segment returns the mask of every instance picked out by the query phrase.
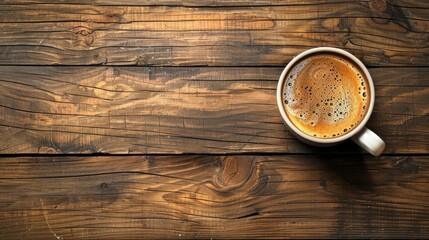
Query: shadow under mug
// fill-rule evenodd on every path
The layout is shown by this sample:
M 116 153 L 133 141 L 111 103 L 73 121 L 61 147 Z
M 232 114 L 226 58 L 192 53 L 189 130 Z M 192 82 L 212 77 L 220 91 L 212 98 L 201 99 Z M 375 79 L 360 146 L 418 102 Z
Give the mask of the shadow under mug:
M 353 55 L 348 52 L 341 49 L 330 47 L 320 47 L 316 48 L 310 49 L 301 53 L 295 57 L 287 64 L 280 77 L 277 88 L 277 104 L 284 122 L 286 126 L 292 134 L 302 141 L 310 145 L 324 147 L 335 145 L 340 143 L 350 138 L 357 144 L 365 150 L 375 156 L 379 156 L 383 151 L 385 147 L 385 142 L 377 135 L 372 131 L 365 127 L 365 125 L 369 119 L 374 107 L 375 94 L 373 81 L 369 72 L 362 62 Z M 328 138 L 329 139 L 313 137 L 303 132 L 294 125 L 288 117 L 283 106 L 282 91 L 285 79 L 289 72 L 298 61 L 305 58 L 309 55 L 315 54 L 317 53 L 334 53 L 338 55 L 343 56 L 351 61 L 360 68 L 365 75 L 368 82 L 370 100 L 366 114 L 360 123 L 353 129 L 347 133 L 338 137 Z

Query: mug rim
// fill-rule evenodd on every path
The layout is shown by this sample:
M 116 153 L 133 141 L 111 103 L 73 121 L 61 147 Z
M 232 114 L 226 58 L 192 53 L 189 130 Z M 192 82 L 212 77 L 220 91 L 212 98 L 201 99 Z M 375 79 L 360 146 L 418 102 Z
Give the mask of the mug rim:
M 282 117 L 288 128 L 294 133 L 306 140 L 314 143 L 325 144 L 329 144 L 338 143 L 350 138 L 362 130 L 368 121 L 372 113 L 374 105 L 375 99 L 375 93 L 373 81 L 371 76 L 368 70 L 362 62 L 356 57 L 352 54 L 342 49 L 331 47 L 316 47 L 302 52 L 293 58 L 286 66 L 280 76 L 277 88 L 277 104 Z M 357 126 L 347 133 L 338 137 L 330 138 L 320 138 L 308 135 L 296 127 L 291 121 L 288 117 L 285 110 L 283 106 L 282 97 L 283 87 L 286 75 L 297 62 L 309 55 L 322 52 L 335 53 L 344 56 L 360 67 L 366 78 L 368 82 L 370 94 L 370 100 L 369 105 L 364 118 L 362 120 Z

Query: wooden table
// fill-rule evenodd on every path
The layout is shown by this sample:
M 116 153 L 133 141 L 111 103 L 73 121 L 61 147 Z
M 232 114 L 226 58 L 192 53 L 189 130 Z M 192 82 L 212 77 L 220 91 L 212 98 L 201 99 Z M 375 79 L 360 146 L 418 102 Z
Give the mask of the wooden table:
M 32 0 L 13 1 L 2 0 L 0 4 L 0 177 L 0 239 L 111 239 L 162 238 L 399 238 L 428 238 L 429 232 L 429 2 L 425 0 L 324 1 L 296 0 L 213 0 L 209 1 L 187 0 L 91 0 L 52 1 Z M 369 126 L 387 142 L 387 148 L 381 157 L 372 157 L 350 142 L 331 148 L 310 147 L 296 140 L 283 125 L 275 101 L 276 84 L 281 71 L 294 55 L 318 45 L 338 47 L 353 53 L 368 66 L 376 85 L 376 104 Z

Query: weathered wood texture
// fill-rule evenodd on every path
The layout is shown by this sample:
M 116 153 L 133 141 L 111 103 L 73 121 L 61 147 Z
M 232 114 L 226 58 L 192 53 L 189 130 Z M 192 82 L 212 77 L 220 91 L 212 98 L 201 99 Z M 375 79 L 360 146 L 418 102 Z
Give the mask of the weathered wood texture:
M 16 67 L 2 66 L 0 70 L 0 147 L 0 153 L 92 153 L 96 152 L 113 153 L 213 153 L 270 152 L 287 153 L 344 152 L 361 152 L 352 144 L 344 144 L 335 148 L 313 148 L 299 142 L 286 129 L 282 122 L 276 103 L 275 95 L 278 79 L 283 68 L 166 68 L 154 67 L 148 68 L 126 67 Z M 370 70 L 376 85 L 376 102 L 374 112 L 368 126 L 377 132 L 387 143 L 386 153 L 429 153 L 429 126 L 428 122 L 429 106 L 429 90 L 426 78 L 429 74 L 429 68 L 376 68 Z
M 423 1 L 384 1 L 352 1 L 310 4 L 310 1 L 300 4 L 296 1 L 286 5 L 283 1 L 273 2 L 280 6 L 239 7 L 215 7 L 147 6 L 91 6 L 83 4 L 44 4 L 0 5 L 0 65 L 49 65 L 53 64 L 68 65 L 85 65 L 94 64 L 117 65 L 151 65 L 174 66 L 185 65 L 232 66 L 283 66 L 295 55 L 308 48 L 319 46 L 334 46 L 347 49 L 362 59 L 365 64 L 373 66 L 428 66 L 429 58 L 429 19 L 427 2 Z M 184 5 L 204 4 L 228 6 L 233 1 L 184 1 Z M 250 0 L 248 5 L 268 4 L 268 1 L 254 2 Z M 166 0 L 158 4 L 176 5 Z M 145 4 L 155 4 L 153 0 Z M 96 1 L 102 5 L 104 1 Z M 114 3 L 121 4 L 121 0 Z
M 398 157 L 364 157 L 356 155 L 324 156 L 293 156 L 171 156 L 141 157 L 137 156 L 95 157 L 22 157 L 0 159 L 0 239 L 35 239 L 103 239 L 107 238 L 128 239 L 155 237 L 160 238 L 212 238 L 275 237 L 279 238 L 314 237 L 362 237 L 366 238 L 427 237 L 429 233 L 429 157 L 418 156 Z
M 137 0 L 124 0 L 120 1 L 110 0 L 70 0 L 66 1 L 62 0 L 52 0 L 48 3 L 65 4 L 99 5 L 106 6 L 130 5 L 133 6 L 185 6 L 192 7 L 196 6 L 201 7 L 226 7 L 249 6 L 279 6 L 302 5 L 312 5 L 316 4 L 314 0 L 257 0 L 253 1 L 239 0 L 212 0 L 208 1 L 192 0 L 147 0 L 143 1 Z M 388 3 L 395 6 L 406 7 L 425 8 L 429 8 L 429 3 L 424 0 L 387 0 Z M 17 1 L 9 0 L 0 0 L 0 4 L 4 5 L 39 4 L 47 4 L 46 0 L 21 0 Z M 344 3 L 344 0 L 329 0 L 327 1 L 321 1 L 317 2 L 318 5 L 338 3 Z M 358 2 L 364 2 L 374 4 L 385 4 L 386 0 L 363 0 Z

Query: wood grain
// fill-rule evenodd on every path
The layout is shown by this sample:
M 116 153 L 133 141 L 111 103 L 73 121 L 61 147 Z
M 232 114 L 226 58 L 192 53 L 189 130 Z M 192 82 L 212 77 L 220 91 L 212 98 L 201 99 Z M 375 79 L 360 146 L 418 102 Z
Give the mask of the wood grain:
M 0 238 L 43 239 L 98 239 L 113 238 L 117 239 L 154 238 L 246 238 L 250 237 L 293 238 L 326 237 L 347 238 L 394 238 L 401 236 L 424 238 L 429 235 L 429 221 L 427 213 L 429 209 L 429 156 L 375 157 L 353 155 L 319 156 L 189 156 L 49 157 L 16 157 L 0 158 Z
M 308 0 L 209 0 L 123 0 L 52 0 L 0 0 L 0 173 L 0 239 L 88 239 L 185 238 L 427 238 L 429 234 L 429 107 L 429 1 L 419 0 L 312 1 Z M 278 78 L 285 65 L 300 51 L 319 46 L 333 46 L 348 50 L 369 66 L 376 86 L 376 104 L 368 126 L 386 141 L 387 147 L 383 157 L 371 157 L 351 142 L 328 148 L 314 148 L 299 142 L 287 131 L 280 118 L 275 99 Z
M 108 0 L 93 0 L 89 1 L 81 0 L 70 0 L 66 1 L 60 0 L 52 0 L 48 3 L 63 4 L 75 4 L 90 5 L 113 6 L 158 6 L 165 6 L 206 7 L 235 7 L 250 6 L 254 7 L 263 6 L 279 6 L 302 5 L 315 5 L 314 0 L 257 0 L 253 1 L 239 0 L 212 0 L 208 1 L 190 0 L 147 0 L 143 1 L 135 0 L 124 0 L 120 1 Z M 360 2 L 375 4 L 387 4 L 407 8 L 429 8 L 429 3 L 424 0 L 365 0 Z M 39 4 L 47 4 L 45 0 L 22 0 L 18 1 L 4 0 L 0 0 L 0 5 L 16 5 Z M 316 3 L 319 5 L 331 4 L 338 3 L 344 3 L 344 0 L 331 0 L 327 1 L 320 1 Z
M 218 66 L 284 66 L 293 56 L 306 49 L 319 46 L 332 46 L 344 48 L 361 58 L 365 64 L 372 66 L 427 66 L 428 60 L 429 19 L 428 8 L 403 6 L 403 1 L 386 2 L 382 1 L 333 2 L 328 4 L 296 4 L 273 6 L 243 6 L 214 8 L 210 7 L 154 6 L 91 6 L 77 3 L 73 4 L 42 4 L 0 5 L 0 27 L 3 33 L 0 37 L 0 65 L 101 65 Z M 410 2 L 418 7 L 421 2 Z M 228 5 L 228 1 L 220 1 L 219 5 L 223 2 Z M 189 1 L 190 6 L 196 1 Z
M 269 152 L 286 153 L 349 152 L 360 153 L 360 149 L 349 143 L 333 148 L 313 148 L 299 142 L 288 132 L 282 122 L 276 103 L 275 95 L 277 84 L 282 68 L 212 68 L 170 68 L 154 67 L 146 68 L 124 67 L 36 67 L 2 66 L 0 70 L 0 135 L 4 138 L 0 143 L 0 153 L 138 153 L 150 154 L 161 153 L 252 153 Z M 374 112 L 368 125 L 388 143 L 385 153 L 429 153 L 428 137 L 429 89 L 425 76 L 429 75 L 429 68 L 376 68 L 370 70 L 376 85 L 376 102 Z

